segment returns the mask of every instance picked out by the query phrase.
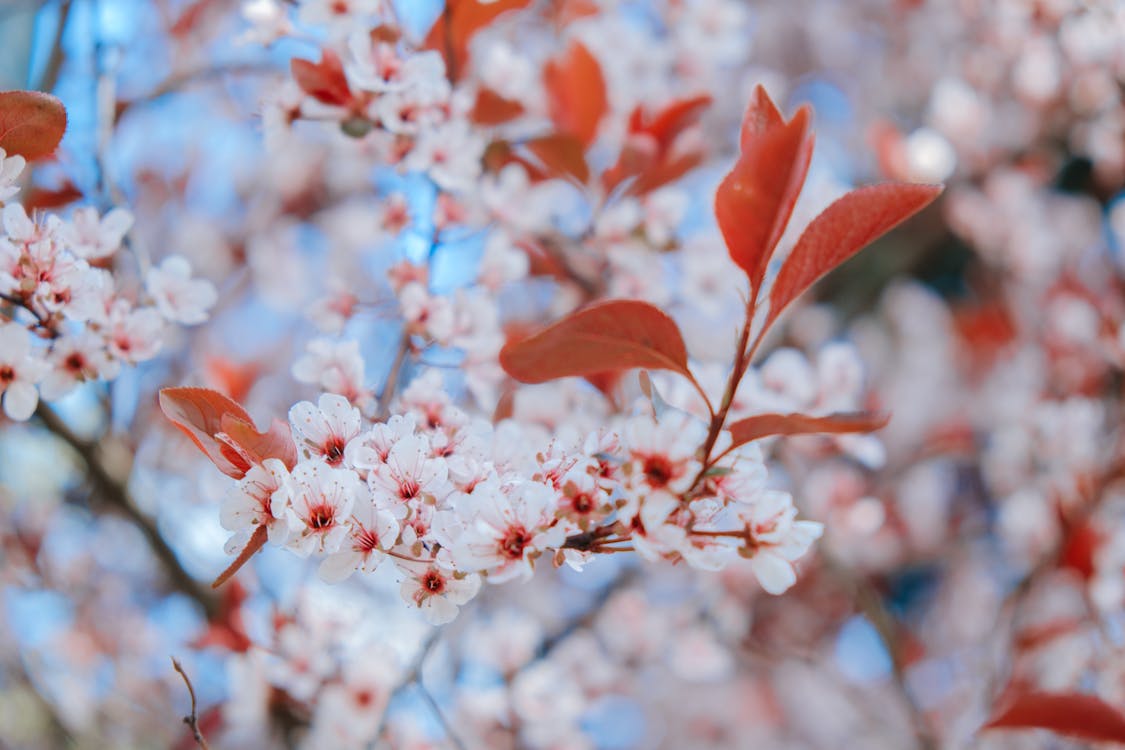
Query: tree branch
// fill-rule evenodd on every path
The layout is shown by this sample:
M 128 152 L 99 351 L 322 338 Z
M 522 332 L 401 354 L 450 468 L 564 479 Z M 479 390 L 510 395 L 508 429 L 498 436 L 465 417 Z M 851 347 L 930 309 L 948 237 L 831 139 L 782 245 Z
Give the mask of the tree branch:
M 194 740 L 201 750 L 211 750 L 198 725 L 196 701 L 196 695 L 191 681 L 179 662 L 173 656 L 171 659 L 175 671 L 179 673 L 188 689 L 191 701 L 191 708 L 190 715 L 183 717 L 183 722 L 189 726 L 192 732 Z
M 122 514 L 140 529 L 175 589 L 191 597 L 202 607 L 209 619 L 218 612 L 218 602 L 206 588 L 183 568 L 175 552 L 160 533 L 153 521 L 142 512 L 133 500 L 123 480 L 116 478 L 103 461 L 96 444 L 84 440 L 75 434 L 49 406 L 41 402 L 36 411 L 38 418 L 49 431 L 68 445 L 83 461 L 93 485 L 93 489 L 108 505 Z

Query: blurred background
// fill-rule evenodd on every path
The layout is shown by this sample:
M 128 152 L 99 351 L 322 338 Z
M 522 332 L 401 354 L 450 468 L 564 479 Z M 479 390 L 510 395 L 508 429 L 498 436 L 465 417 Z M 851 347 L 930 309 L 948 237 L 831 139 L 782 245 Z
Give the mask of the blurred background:
M 679 146 L 703 154 L 697 168 L 595 227 L 595 198 L 554 178 L 505 187 L 488 168 L 470 199 L 386 158 L 389 138 L 342 135 L 340 116 L 293 83 L 289 62 L 348 47 L 392 12 L 406 50 L 419 47 L 444 11 L 442 0 L 346 3 L 215 0 L 0 0 L 0 88 L 51 91 L 65 103 L 70 125 L 56 158 L 29 167 L 18 201 L 42 214 L 127 207 L 137 220 L 115 271 L 127 288 L 147 261 L 180 254 L 220 292 L 207 324 L 169 332 L 162 354 L 105 382 L 88 382 L 23 423 L 0 423 L 0 747 L 192 748 L 187 688 L 169 658 L 184 662 L 211 747 L 780 748 L 1045 748 L 1089 746 L 1097 733 L 980 729 L 1020 692 L 1096 695 L 1109 707 L 1125 709 L 1125 465 L 1119 428 L 1125 352 L 1125 6 L 1111 0 L 793 0 L 535 1 L 480 31 L 453 100 L 500 86 L 525 108 L 532 133 L 545 108 L 539 69 L 566 39 L 579 38 L 597 57 L 609 92 L 608 112 L 589 163 L 604 172 L 624 147 L 632 108 L 703 94 L 713 101 Z M 763 83 L 786 113 L 813 105 L 818 149 L 793 223 L 799 227 L 848 187 L 887 179 L 946 184 L 944 198 L 825 279 L 772 340 L 753 387 L 790 399 L 799 379 L 818 393 L 851 386 L 823 352 L 840 343 L 856 354 L 855 404 L 895 415 L 876 443 L 802 439 L 766 447 L 776 479 L 827 532 L 794 589 L 779 598 L 763 594 L 745 569 L 708 573 L 616 555 L 581 573 L 541 564 L 532 583 L 490 587 L 457 622 L 436 631 L 402 603 L 392 570 L 330 587 L 301 558 L 267 547 L 237 582 L 215 593 L 206 584 L 230 562 L 217 506 L 230 484 L 158 415 L 157 389 L 190 382 L 220 389 L 244 403 L 261 424 L 319 389 L 292 369 L 311 340 L 356 341 L 371 392 L 387 387 L 405 321 L 386 276 L 396 262 L 428 263 L 431 293 L 451 297 L 476 285 L 490 234 L 499 225 L 517 246 L 569 240 L 604 259 L 605 295 L 646 297 L 674 314 L 702 371 L 720 372 L 741 292 L 710 213 L 714 186 L 734 161 L 742 112 L 754 86 Z M 595 387 L 573 383 L 514 396 L 513 417 L 551 432 L 594 425 L 608 410 Z M 501 324 L 554 318 L 583 301 L 582 285 L 535 271 L 495 298 Z M 472 412 L 491 417 L 507 384 L 459 374 L 466 352 L 435 344 L 403 369 L 403 385 L 432 370 Z M 522 120 L 496 126 L 473 122 L 483 144 L 519 141 Z M 358 310 L 326 333 L 321 309 L 349 292 Z M 381 696 L 372 711 L 334 694 L 364 683 Z M 404 196 L 411 218 L 396 232 L 385 215 L 390 195 Z M 465 211 L 440 224 L 446 194 Z M 691 398 L 657 377 L 668 402 Z M 620 404 L 639 397 L 631 381 L 616 395 Z

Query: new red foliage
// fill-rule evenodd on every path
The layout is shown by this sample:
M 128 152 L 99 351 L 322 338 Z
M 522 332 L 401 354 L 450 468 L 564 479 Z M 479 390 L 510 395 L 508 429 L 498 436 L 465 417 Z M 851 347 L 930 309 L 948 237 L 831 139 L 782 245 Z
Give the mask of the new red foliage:
M 216 391 L 203 388 L 181 387 L 162 389 L 159 396 L 160 406 L 165 416 L 193 441 L 196 445 L 223 473 L 235 478 L 242 478 L 253 464 L 269 458 L 278 458 L 290 468 L 296 464 L 296 449 L 287 424 L 276 419 L 265 434 L 257 431 L 250 416 L 239 404 Z
M 564 53 L 559 57 L 547 63 L 544 69 L 544 84 L 548 99 L 549 114 L 558 131 L 577 137 L 586 148 L 595 140 L 600 123 L 608 108 L 608 96 L 600 65 L 596 59 L 582 43 L 573 40 Z
M 777 109 L 760 85 L 743 119 L 740 157 L 718 188 L 715 197 L 715 215 L 733 261 L 746 272 L 751 284 L 751 300 L 756 299 L 772 254 L 786 227 L 806 176 L 813 149 L 813 137 L 808 129 L 811 111 L 807 106 L 800 108 L 790 121 L 784 123 Z
M 295 80 L 302 90 L 322 103 L 334 106 L 348 106 L 353 99 L 340 58 L 332 49 L 323 49 L 320 63 L 294 58 L 291 62 L 291 71 Z
M 732 423 L 729 427 L 732 437 L 732 448 L 764 437 L 781 435 L 864 433 L 880 429 L 889 422 L 889 416 L 884 414 L 868 413 L 839 413 L 818 417 L 798 413 L 782 414 L 771 413 L 757 415 Z
M 46 157 L 52 154 L 60 143 L 67 126 L 67 116 L 65 108 L 61 101 L 52 95 L 35 91 L 0 91 L 0 147 L 8 156 L 19 155 L 30 161 Z
M 770 290 L 769 322 L 775 320 L 787 305 L 803 293 L 822 276 L 846 261 L 867 245 L 932 202 L 942 191 L 942 186 L 898 183 L 887 183 L 860 188 L 846 194 L 832 204 L 814 219 L 804 231 L 782 266 Z
M 586 376 L 610 370 L 644 368 L 676 371 L 690 378 L 686 348 L 681 334 L 673 319 L 649 303 L 632 300 L 613 300 L 592 305 L 575 312 L 534 335 L 508 344 L 500 351 L 500 362 L 509 375 L 523 383 L 540 383 L 567 376 Z
M 1118 709 L 1093 695 L 1077 693 L 1051 693 L 1036 691 L 1016 692 L 1008 698 L 984 725 L 981 730 L 1002 729 L 1045 729 L 1060 734 L 1088 741 L 1125 743 L 1125 716 Z

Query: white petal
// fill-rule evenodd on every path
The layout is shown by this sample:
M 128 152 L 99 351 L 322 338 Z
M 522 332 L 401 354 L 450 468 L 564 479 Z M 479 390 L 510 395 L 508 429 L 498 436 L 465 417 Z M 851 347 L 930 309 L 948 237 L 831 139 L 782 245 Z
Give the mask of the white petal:
M 9 385 L 3 396 L 3 410 L 8 417 L 15 421 L 26 421 L 34 412 L 38 403 L 39 397 L 38 391 L 34 385 L 27 382 L 17 381 Z

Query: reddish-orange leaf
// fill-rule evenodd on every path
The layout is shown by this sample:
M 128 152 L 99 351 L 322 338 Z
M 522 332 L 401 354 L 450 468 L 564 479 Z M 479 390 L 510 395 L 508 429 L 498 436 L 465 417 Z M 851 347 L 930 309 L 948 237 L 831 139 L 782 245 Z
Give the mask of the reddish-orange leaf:
M 232 578 L 245 563 L 249 561 L 254 554 L 264 546 L 268 538 L 267 526 L 259 525 L 255 529 L 249 541 L 233 562 L 211 583 L 212 588 L 217 588 Z
M 814 219 L 804 231 L 778 273 L 770 292 L 770 308 L 767 323 L 774 321 L 788 304 L 804 292 L 823 275 L 837 267 L 867 245 L 932 202 L 942 191 L 942 186 L 902 183 L 886 183 L 857 189 L 837 200 Z
M 732 447 L 770 436 L 784 435 L 865 433 L 881 429 L 889 422 L 889 415 L 859 412 L 857 413 L 837 413 L 820 417 L 796 413 L 784 414 L 771 413 L 752 416 L 738 421 L 728 426 L 732 436 Z
M 84 193 L 69 181 L 62 186 L 55 189 L 33 188 L 22 201 L 24 207 L 29 214 L 36 209 L 43 210 L 57 209 L 69 204 L 83 197 Z
M 352 96 L 341 61 L 338 55 L 330 49 L 323 49 L 320 63 L 296 58 L 291 61 L 291 72 L 297 84 L 305 93 L 326 104 L 336 106 L 348 106 L 352 101 Z
M 464 70 L 469 57 L 469 43 L 475 34 L 490 24 L 503 13 L 527 7 L 532 0 L 448 0 L 448 11 L 440 15 L 424 41 L 424 48 L 439 51 L 445 59 L 449 78 L 455 82 Z
M 220 436 L 224 442 L 250 463 L 260 463 L 269 458 L 278 458 L 291 470 L 296 464 L 297 458 L 296 448 L 288 422 L 273 419 L 269 431 L 260 434 L 252 423 L 227 414 L 221 420 L 222 432 Z
M 799 109 L 791 121 L 784 123 L 760 86 L 744 118 L 742 153 L 731 171 L 720 184 L 715 197 L 715 214 L 732 260 L 748 274 L 753 299 L 760 288 L 771 256 L 786 227 L 806 176 L 813 148 L 813 139 L 808 130 L 811 111 L 807 106 Z
M 1062 617 L 1040 625 L 1028 627 L 1021 631 L 1015 639 L 1013 645 L 1016 651 L 1025 651 L 1037 649 L 1049 643 L 1059 637 L 1073 633 L 1089 623 L 1079 617 Z
M 779 110 L 762 85 L 756 85 L 751 101 L 744 116 L 740 132 L 740 145 L 743 150 L 747 149 L 755 138 L 784 125 L 784 120 Z
M 629 177 L 638 176 L 628 191 L 637 195 L 646 193 L 678 178 L 703 161 L 703 155 L 699 150 L 676 153 L 674 148 L 677 138 L 689 127 L 695 123 L 712 100 L 707 95 L 685 99 L 675 100 L 652 115 L 639 106 L 634 109 L 629 119 L 629 135 L 615 165 L 603 173 L 602 180 L 605 190 L 610 191 Z
M 642 172 L 629 188 L 627 192 L 634 195 L 643 195 L 676 180 L 702 163 L 705 155 L 701 152 L 690 152 L 674 158 L 664 160 Z
M 65 108 L 61 101 L 52 95 L 35 91 L 0 91 L 0 147 L 8 156 L 19 155 L 30 161 L 51 155 L 60 143 L 67 126 L 67 116 Z
M 1085 522 L 1070 529 L 1065 539 L 1059 561 L 1060 567 L 1068 568 L 1074 570 L 1086 580 L 1092 579 L 1097 571 L 1096 560 L 1096 554 L 1102 545 L 1106 541 L 1101 531 L 1091 522 Z
M 473 121 L 482 125 L 491 126 L 507 122 L 523 114 L 525 107 L 518 101 L 510 100 L 503 97 L 491 89 L 482 87 L 479 91 L 470 115 Z
M 529 140 L 525 145 L 527 149 L 540 160 L 552 176 L 573 178 L 581 184 L 585 184 L 589 178 L 589 169 L 584 156 L 584 145 L 577 137 L 567 134 L 557 133 Z
M 1118 709 L 1093 695 L 1078 693 L 1051 693 L 1035 691 L 1018 692 L 1006 700 L 981 729 L 1044 729 L 1063 735 L 1088 741 L 1125 743 L 1125 716 Z
M 598 61 L 581 42 L 572 41 L 563 55 L 547 63 L 544 69 L 544 84 L 547 92 L 549 115 L 559 131 L 576 137 L 587 147 L 595 140 L 600 123 L 608 108 L 608 100 L 605 82 Z
M 650 119 L 646 118 L 642 109 L 638 107 L 631 116 L 630 131 L 643 132 L 655 138 L 662 148 L 669 148 L 676 137 L 688 127 L 696 122 L 713 100 L 707 94 L 694 97 L 674 100 L 654 114 Z
M 236 402 L 216 391 L 204 388 L 181 387 L 162 389 L 159 395 L 160 406 L 166 417 L 191 439 L 200 450 L 224 473 L 235 478 L 242 478 L 252 465 L 268 458 L 279 458 L 290 468 L 296 463 L 296 451 L 287 425 L 276 421 L 267 433 L 258 433 L 249 414 Z
M 684 340 L 675 322 L 662 311 L 648 303 L 634 300 L 613 300 L 592 305 L 577 311 L 537 333 L 506 345 L 500 352 L 500 361 L 507 373 L 517 380 L 527 383 L 540 383 L 568 376 L 586 376 L 610 370 L 638 368 L 672 370 L 690 377 Z

